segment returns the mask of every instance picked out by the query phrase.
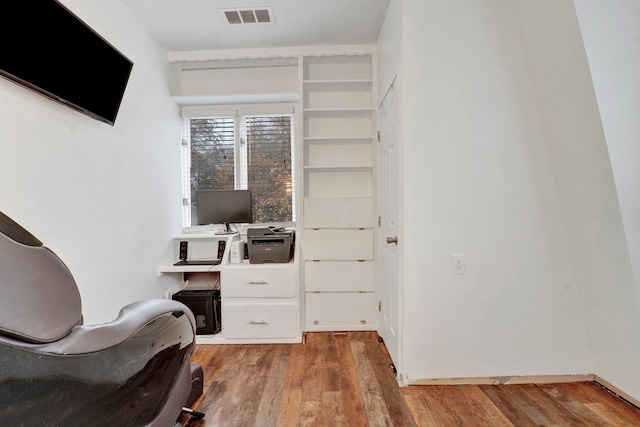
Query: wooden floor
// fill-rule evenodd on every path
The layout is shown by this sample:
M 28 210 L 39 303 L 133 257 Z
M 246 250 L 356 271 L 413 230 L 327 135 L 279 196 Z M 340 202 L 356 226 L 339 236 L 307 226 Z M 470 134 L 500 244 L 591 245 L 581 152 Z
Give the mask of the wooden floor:
M 398 387 L 386 350 L 375 332 L 323 333 L 307 333 L 305 344 L 219 345 L 197 345 L 192 361 L 200 363 L 203 367 L 205 379 L 204 393 L 192 408 L 205 413 L 205 418 L 199 419 L 183 415 L 179 421 L 186 427 L 315 426 L 339 427 L 380 426 L 593 426 L 640 426 L 640 410 L 612 394 L 594 382 L 535 385 L 510 385 L 418 386 Z

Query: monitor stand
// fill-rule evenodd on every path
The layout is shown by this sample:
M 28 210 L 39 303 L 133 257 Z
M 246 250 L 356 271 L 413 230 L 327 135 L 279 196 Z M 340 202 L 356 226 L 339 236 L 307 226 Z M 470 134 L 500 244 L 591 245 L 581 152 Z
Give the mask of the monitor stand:
M 217 235 L 228 235 L 235 234 L 238 232 L 231 230 L 230 225 L 230 223 L 226 222 L 225 222 L 226 229 L 215 233 Z

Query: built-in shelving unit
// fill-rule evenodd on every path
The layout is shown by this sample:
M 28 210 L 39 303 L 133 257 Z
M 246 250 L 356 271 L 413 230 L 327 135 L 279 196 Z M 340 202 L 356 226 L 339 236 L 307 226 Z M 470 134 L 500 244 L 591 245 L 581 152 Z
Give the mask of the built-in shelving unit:
M 226 258 L 219 267 L 177 267 L 169 264 L 159 268 L 162 274 L 180 273 L 182 286 L 207 287 L 217 276 L 222 298 L 222 332 L 211 337 L 197 337 L 202 343 L 235 342 L 239 343 L 300 342 L 304 331 L 375 330 L 378 313 L 378 300 L 375 283 L 376 202 L 375 47 L 303 49 L 284 64 L 293 66 L 281 78 L 277 76 L 279 90 L 275 90 L 269 76 L 274 76 L 273 69 L 252 70 L 253 75 L 262 76 L 253 80 L 223 70 L 188 73 L 189 90 L 174 99 L 182 105 L 226 102 L 227 85 L 233 85 L 233 99 L 259 96 L 263 102 L 275 102 L 273 96 L 291 93 L 293 78 L 297 91 L 286 100 L 298 103 L 297 118 L 297 198 L 301 201 L 295 259 L 289 264 L 270 265 L 230 264 Z M 200 238 L 214 248 L 219 237 L 205 237 L 186 235 L 173 240 L 187 239 L 196 249 Z M 229 241 L 243 236 L 223 237 Z M 256 84 L 245 88 L 249 80 Z M 225 79 L 212 78 L 215 73 Z M 185 75 L 181 87 L 185 91 Z
M 371 54 L 352 55 L 310 56 L 302 58 L 303 145 L 302 149 L 303 179 L 303 222 L 302 251 L 304 262 L 305 304 L 305 327 L 306 331 L 323 330 L 364 330 L 376 328 L 377 301 L 374 283 L 374 128 L 374 77 L 373 58 Z

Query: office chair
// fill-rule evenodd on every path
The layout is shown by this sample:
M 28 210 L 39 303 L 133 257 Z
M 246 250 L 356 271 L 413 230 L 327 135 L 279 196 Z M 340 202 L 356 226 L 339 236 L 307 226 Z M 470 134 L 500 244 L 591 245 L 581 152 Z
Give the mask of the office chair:
M 134 427 L 143 426 L 164 427 L 179 426 L 177 420 L 202 393 L 202 368 L 189 361 L 195 345 L 195 320 L 191 311 L 179 301 L 156 299 L 136 302 L 124 307 L 113 322 L 84 326 L 81 310 L 81 299 L 75 280 L 63 262 L 28 231 L 0 211 L 0 425 L 23 426 L 83 426 Z

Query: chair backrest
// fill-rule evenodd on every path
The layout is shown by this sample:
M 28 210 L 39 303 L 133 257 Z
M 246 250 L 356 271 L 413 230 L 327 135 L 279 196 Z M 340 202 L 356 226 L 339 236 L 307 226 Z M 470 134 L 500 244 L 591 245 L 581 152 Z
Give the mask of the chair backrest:
M 73 327 L 82 323 L 81 300 L 75 280 L 67 267 L 57 256 L 30 233 L 0 211 L 0 334 L 29 343 L 47 343 L 56 341 L 69 334 Z

